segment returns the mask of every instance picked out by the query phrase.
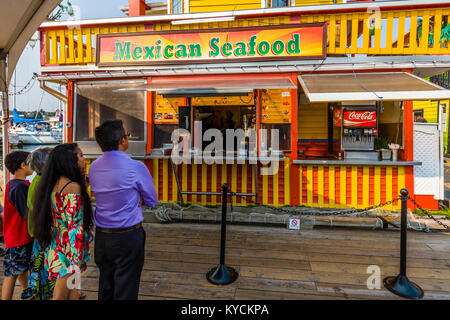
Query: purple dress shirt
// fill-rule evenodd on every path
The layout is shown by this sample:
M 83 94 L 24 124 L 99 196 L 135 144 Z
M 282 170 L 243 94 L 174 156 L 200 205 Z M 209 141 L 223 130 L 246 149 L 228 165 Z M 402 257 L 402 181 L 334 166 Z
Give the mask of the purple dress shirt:
M 145 165 L 141 162 L 132 159 L 125 153 L 121 151 L 109 151 L 93 162 L 89 170 L 89 178 L 91 189 L 94 193 L 96 200 L 96 206 L 94 218 L 96 226 L 104 228 L 124 228 L 133 226 L 143 221 L 142 208 L 139 203 L 142 196 L 144 206 L 153 207 L 157 204 L 157 194 L 154 185 L 153 179 Z

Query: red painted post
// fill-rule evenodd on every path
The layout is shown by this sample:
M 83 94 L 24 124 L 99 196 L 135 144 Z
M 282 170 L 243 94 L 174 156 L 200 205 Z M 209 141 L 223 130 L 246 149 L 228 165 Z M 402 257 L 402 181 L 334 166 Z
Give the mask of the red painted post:
M 129 14 L 128 14 L 130 17 L 135 16 L 145 16 L 145 9 L 146 7 L 145 0 L 129 0 Z

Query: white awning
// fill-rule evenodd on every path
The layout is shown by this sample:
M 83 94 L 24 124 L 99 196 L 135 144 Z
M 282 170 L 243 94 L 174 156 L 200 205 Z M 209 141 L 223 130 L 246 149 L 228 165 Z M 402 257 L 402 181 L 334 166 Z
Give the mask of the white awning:
M 333 102 L 356 101 L 366 101 L 425 100 L 450 99 L 450 91 L 430 82 L 411 74 L 404 72 L 391 72 L 377 73 L 357 73 L 335 74 L 314 74 L 302 75 L 298 77 L 300 83 L 302 88 L 310 102 Z
M 251 92 L 255 89 L 297 89 L 297 87 L 290 78 L 283 78 L 272 78 L 266 79 L 262 78 L 246 79 L 228 79 L 206 80 L 192 80 L 188 79 L 174 80 L 154 80 L 152 83 L 139 85 L 133 88 L 126 88 L 114 90 L 114 92 L 143 91 L 156 91 L 160 94 L 165 95 L 179 96 L 188 95 L 198 95 L 225 94 L 238 93 L 242 94 Z

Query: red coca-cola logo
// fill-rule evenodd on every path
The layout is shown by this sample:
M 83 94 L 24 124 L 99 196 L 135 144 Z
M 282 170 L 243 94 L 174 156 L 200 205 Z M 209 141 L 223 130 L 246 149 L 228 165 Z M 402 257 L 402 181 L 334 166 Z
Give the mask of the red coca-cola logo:
M 350 112 L 348 116 L 348 120 L 374 120 L 375 118 L 375 112 L 359 112 L 353 111 L 355 112 Z
M 345 112 L 344 113 L 344 126 L 369 127 L 375 127 L 376 125 L 376 111 L 347 111 Z

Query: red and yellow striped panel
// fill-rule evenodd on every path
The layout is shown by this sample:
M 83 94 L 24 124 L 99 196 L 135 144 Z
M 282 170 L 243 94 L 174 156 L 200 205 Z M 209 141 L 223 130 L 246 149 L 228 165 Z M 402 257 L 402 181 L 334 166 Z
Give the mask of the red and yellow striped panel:
M 260 203 L 275 206 L 283 206 L 290 205 L 290 161 L 287 159 L 279 163 L 278 171 L 273 175 L 262 175 L 258 174 L 258 182 L 255 181 L 255 165 L 257 170 L 261 170 L 261 164 L 251 164 L 247 162 L 243 164 L 215 164 L 209 165 L 205 163 L 199 164 L 182 164 L 177 167 L 178 180 L 182 191 L 213 192 L 221 192 L 221 188 L 222 184 L 227 183 L 230 191 L 240 193 L 256 193 L 256 183 L 258 183 L 258 194 Z M 158 193 L 158 200 L 162 202 L 174 202 L 179 201 L 178 192 L 174 173 L 169 159 L 152 159 L 145 162 L 151 173 Z M 204 205 L 220 205 L 222 200 L 220 195 L 188 195 L 184 194 L 183 199 L 185 203 L 194 203 Z M 232 204 L 236 206 L 243 206 L 250 205 L 255 201 L 255 197 L 248 196 L 249 201 L 238 197 L 232 197 Z
M 389 166 L 359 166 L 323 165 L 319 166 L 307 165 L 296 166 L 295 170 L 299 170 L 299 205 L 314 207 L 324 207 L 335 208 L 354 207 L 359 209 L 386 202 L 398 197 L 402 188 L 405 188 L 405 168 L 401 166 L 397 167 Z M 400 203 L 394 203 L 383 208 L 387 209 L 400 209 Z

